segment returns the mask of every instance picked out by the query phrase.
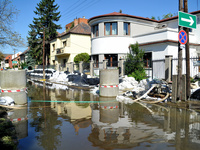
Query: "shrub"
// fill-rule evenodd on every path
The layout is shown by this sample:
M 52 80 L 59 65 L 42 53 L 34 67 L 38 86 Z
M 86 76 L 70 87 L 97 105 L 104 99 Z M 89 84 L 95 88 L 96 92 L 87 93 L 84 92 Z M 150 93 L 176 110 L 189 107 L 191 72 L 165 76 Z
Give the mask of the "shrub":
M 133 73 L 128 75 L 129 77 L 133 77 L 136 79 L 134 80 L 140 81 L 144 79 L 146 79 L 146 75 L 145 70 L 134 70 L 136 71 L 132 72 Z
M 81 61 L 85 62 L 89 62 L 90 57 L 88 53 L 79 53 L 81 54 L 77 54 L 74 58 L 74 62 L 77 63 L 79 63 Z
M 139 49 L 139 44 L 137 43 L 133 45 L 130 45 L 130 53 L 127 54 L 127 57 L 125 63 L 125 74 L 129 75 L 127 76 L 131 76 L 133 77 L 138 81 L 139 81 L 146 78 L 146 74 L 144 68 L 144 64 L 143 59 L 144 51 L 141 49 Z

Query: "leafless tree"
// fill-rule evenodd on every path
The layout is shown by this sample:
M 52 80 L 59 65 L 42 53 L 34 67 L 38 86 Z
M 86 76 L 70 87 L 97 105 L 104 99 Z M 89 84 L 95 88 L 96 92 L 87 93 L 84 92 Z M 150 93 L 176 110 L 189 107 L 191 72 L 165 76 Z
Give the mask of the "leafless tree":
M 17 32 L 13 31 L 12 25 L 14 22 L 18 13 L 18 10 L 13 6 L 12 5 L 10 0 L 0 0 L 0 49 L 8 45 L 12 47 L 24 46 L 24 41 L 21 37 Z

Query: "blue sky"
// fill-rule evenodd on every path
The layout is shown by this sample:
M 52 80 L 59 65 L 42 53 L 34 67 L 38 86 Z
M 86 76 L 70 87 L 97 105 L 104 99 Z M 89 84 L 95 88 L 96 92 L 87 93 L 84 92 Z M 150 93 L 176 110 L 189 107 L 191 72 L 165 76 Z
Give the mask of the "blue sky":
M 56 23 L 61 25 L 63 29 L 58 31 L 60 33 L 64 31 L 64 26 L 69 23 L 73 21 L 75 17 L 79 18 L 84 16 L 88 19 L 94 16 L 115 12 L 119 12 L 120 8 L 122 11 L 122 13 L 138 16 L 151 18 L 153 16 L 157 18 L 158 17 L 162 18 L 163 15 L 170 13 L 174 14 L 174 13 L 178 14 L 178 4 L 179 0 L 122 0 L 55 0 L 55 3 L 58 4 L 61 15 L 60 20 Z M 33 17 L 37 17 L 34 13 L 36 7 L 40 0 L 13 0 L 13 3 L 12 3 L 19 12 L 15 22 L 13 24 L 13 29 L 18 32 L 27 44 L 27 38 L 29 29 L 28 25 L 32 23 Z M 200 9 L 200 0 L 188 0 L 188 8 L 189 12 L 196 11 Z M 8 54 L 14 54 L 13 49 L 7 46 L 3 51 L 3 53 Z M 21 52 L 25 51 L 28 47 L 17 47 L 17 52 L 21 51 Z

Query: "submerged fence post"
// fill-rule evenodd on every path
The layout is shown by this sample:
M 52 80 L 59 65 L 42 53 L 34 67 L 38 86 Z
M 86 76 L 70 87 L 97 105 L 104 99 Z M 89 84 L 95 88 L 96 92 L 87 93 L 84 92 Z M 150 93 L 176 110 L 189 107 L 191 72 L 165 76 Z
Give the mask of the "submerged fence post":
M 79 64 L 79 72 L 82 73 L 83 73 L 83 61 L 80 61 Z
M 106 69 L 107 68 L 107 64 L 108 60 L 106 59 L 104 59 L 103 62 L 103 69 Z
M 94 61 L 92 59 L 90 62 L 90 76 L 93 77 L 94 75 Z
M 59 64 L 56 64 L 56 70 L 59 71 Z
M 170 81 L 172 80 L 171 73 L 172 75 L 171 71 L 172 69 L 171 65 L 172 67 L 171 62 L 171 61 L 173 57 L 172 55 L 166 55 L 165 58 L 165 80 L 169 82 Z
M 120 59 L 119 62 L 119 70 L 120 76 L 124 76 L 125 75 L 124 66 L 124 59 Z
M 71 74 L 72 73 L 74 72 L 74 62 L 70 62 L 70 70 L 69 68 Z
M 177 75 L 173 75 L 172 82 L 172 102 L 177 102 Z

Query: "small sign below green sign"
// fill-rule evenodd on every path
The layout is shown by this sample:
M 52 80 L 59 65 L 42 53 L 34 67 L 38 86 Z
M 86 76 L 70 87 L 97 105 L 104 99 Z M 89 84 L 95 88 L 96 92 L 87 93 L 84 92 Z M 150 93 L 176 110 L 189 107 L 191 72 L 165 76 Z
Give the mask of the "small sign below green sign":
M 13 64 L 17 64 L 17 61 L 12 61 Z
M 196 22 L 197 18 L 196 20 L 196 15 L 192 15 L 184 12 L 179 11 L 178 13 L 179 25 L 180 26 L 187 27 L 188 28 L 192 28 L 196 29 Z

